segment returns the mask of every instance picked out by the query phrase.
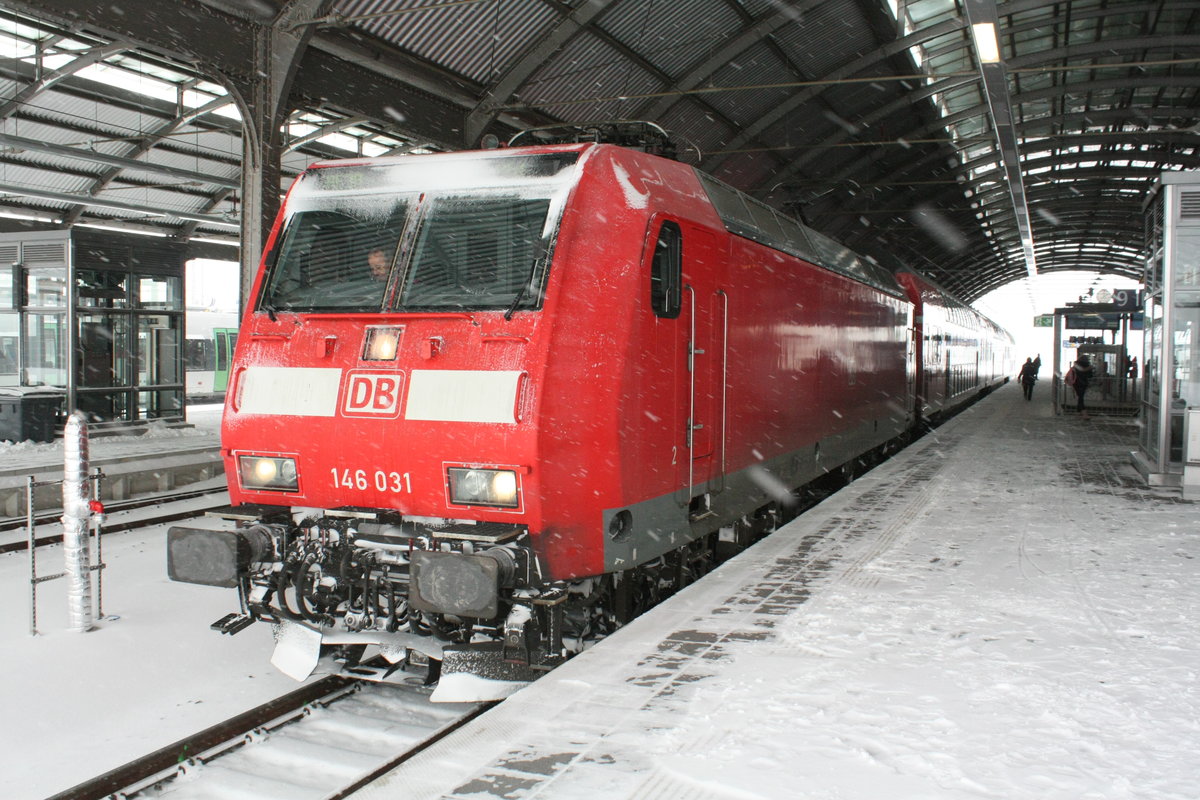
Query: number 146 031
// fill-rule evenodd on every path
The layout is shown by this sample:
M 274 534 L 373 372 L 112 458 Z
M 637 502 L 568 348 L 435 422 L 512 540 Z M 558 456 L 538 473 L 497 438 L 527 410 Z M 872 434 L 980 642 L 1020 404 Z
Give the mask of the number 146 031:
M 331 471 L 334 487 L 364 491 L 371 489 L 379 492 L 402 493 L 411 493 L 411 482 L 410 473 L 401 473 L 392 471 L 357 469 L 358 470 L 332 468 Z

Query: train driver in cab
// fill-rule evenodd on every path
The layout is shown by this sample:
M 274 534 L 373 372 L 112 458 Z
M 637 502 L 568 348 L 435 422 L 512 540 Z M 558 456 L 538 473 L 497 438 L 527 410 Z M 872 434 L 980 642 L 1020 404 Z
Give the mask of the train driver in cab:
M 382 247 L 375 247 L 367 253 L 367 260 L 370 272 L 371 278 L 374 283 L 386 283 L 390 270 L 390 266 L 387 255 Z

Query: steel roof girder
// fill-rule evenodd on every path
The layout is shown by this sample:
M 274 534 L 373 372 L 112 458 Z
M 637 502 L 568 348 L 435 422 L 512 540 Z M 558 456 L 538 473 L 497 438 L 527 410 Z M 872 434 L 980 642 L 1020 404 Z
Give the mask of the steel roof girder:
M 82 51 L 72 62 L 38 79 L 15 94 L 0 107 L 0 119 L 7 119 L 21 107 L 46 90 L 86 68 L 101 61 L 110 56 L 128 49 L 128 45 L 121 43 L 113 43 Z
M 105 154 L 94 150 L 85 150 L 17 136 L 0 132 L 0 144 L 34 152 L 38 152 L 125 169 L 134 169 L 189 181 L 198 181 L 205 184 L 234 187 L 239 186 L 237 179 L 226 179 L 214 175 Z
M 140 213 L 155 217 L 162 217 L 196 221 L 204 224 L 236 228 L 238 223 L 221 217 L 174 210 L 165 210 L 123 201 L 97 197 L 88 197 L 76 194 L 52 191 L 10 184 L 0 183 L 0 194 L 31 197 L 74 205 L 80 205 Z
M 4 0 L 7 7 L 23 10 L 35 18 L 54 17 L 73 29 L 81 24 L 103 33 L 112 39 L 140 43 L 147 49 L 171 55 L 179 60 L 197 65 L 200 72 L 249 76 L 253 70 L 247 67 L 246 54 L 253 51 L 256 24 L 213 8 L 196 0 L 172 0 L 165 2 L 140 4 L 138 13 L 115 14 L 110 5 L 89 0 L 39 0 L 35 4 L 22 0 Z
M 960 20 L 954 19 L 891 42 L 869 53 L 859 56 L 825 76 L 822 85 L 803 90 L 752 124 L 747 126 L 726 145 L 730 149 L 735 149 L 760 135 L 765 130 L 836 83 L 840 79 L 847 79 L 907 49 L 935 30 L 942 34 L 961 29 L 963 24 Z M 704 164 L 706 171 L 714 171 L 724 159 Z
M 529 78 L 575 35 L 587 28 L 611 4 L 603 0 L 585 0 L 560 18 L 557 24 L 526 49 L 504 75 L 489 88 L 483 98 L 468 112 L 465 134 L 467 141 L 474 142 L 498 115 L 498 106 L 506 103 Z

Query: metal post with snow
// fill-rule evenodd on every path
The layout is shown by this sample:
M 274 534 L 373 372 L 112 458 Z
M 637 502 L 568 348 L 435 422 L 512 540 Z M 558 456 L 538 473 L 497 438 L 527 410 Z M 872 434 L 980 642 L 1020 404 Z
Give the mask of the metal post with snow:
M 68 613 L 70 629 L 77 632 L 85 632 L 93 629 L 93 623 L 88 525 L 91 514 L 89 495 L 87 423 L 83 414 L 77 410 L 68 417 L 64 430 L 63 533 L 65 567 L 68 580 Z

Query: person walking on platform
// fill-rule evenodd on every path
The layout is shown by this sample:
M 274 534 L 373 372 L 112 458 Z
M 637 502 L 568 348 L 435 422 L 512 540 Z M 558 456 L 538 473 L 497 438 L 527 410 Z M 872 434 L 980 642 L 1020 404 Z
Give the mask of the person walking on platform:
M 1093 367 L 1087 354 L 1080 354 L 1065 377 L 1065 383 L 1073 388 L 1077 396 L 1077 405 L 1076 409 L 1083 417 L 1087 418 L 1084 402 L 1084 397 L 1093 374 Z
M 1020 371 L 1018 377 L 1023 389 L 1025 399 L 1029 402 L 1032 398 L 1033 387 L 1037 379 L 1037 370 L 1032 359 L 1027 358 Z

